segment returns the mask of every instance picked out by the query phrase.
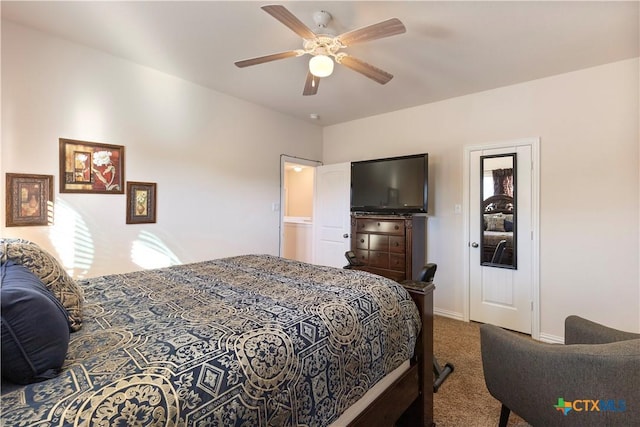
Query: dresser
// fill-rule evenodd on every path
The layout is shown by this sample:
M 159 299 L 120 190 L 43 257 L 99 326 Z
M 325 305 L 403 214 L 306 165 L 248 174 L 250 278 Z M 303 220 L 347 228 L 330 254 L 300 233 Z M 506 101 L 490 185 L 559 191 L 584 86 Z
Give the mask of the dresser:
M 353 214 L 351 218 L 351 248 L 362 265 L 356 268 L 371 272 L 397 281 L 417 279 L 420 272 L 426 263 L 426 216 L 422 215 L 405 216 L 383 215 L 363 215 Z

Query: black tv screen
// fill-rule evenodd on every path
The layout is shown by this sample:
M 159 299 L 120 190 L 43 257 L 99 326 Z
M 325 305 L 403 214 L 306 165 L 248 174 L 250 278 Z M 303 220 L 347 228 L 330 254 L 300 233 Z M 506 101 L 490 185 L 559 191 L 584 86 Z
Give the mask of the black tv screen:
M 351 212 L 400 214 L 417 213 L 426 213 L 428 204 L 428 154 L 423 154 L 355 162 L 351 162 Z

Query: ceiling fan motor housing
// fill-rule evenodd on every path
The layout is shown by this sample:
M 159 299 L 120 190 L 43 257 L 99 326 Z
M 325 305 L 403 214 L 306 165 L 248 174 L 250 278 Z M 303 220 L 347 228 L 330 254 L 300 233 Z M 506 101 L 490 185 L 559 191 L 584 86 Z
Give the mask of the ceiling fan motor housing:
M 323 10 L 322 10 L 315 12 L 313 15 L 313 19 L 317 27 L 322 28 L 322 29 L 326 28 L 328 24 L 331 20 L 332 18 L 331 14 Z

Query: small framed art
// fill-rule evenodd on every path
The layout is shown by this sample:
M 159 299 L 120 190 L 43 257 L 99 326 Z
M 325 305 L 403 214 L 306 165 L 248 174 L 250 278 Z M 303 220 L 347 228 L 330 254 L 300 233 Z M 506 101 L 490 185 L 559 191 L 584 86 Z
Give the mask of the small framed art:
M 124 194 L 124 146 L 88 142 L 60 138 L 59 142 L 60 158 L 60 193 L 91 193 Z
M 126 224 L 151 223 L 156 223 L 156 183 L 140 182 L 127 182 L 127 207 Z
M 6 227 L 23 226 L 45 226 L 52 224 L 53 212 L 53 175 L 16 174 L 12 173 L 6 173 Z

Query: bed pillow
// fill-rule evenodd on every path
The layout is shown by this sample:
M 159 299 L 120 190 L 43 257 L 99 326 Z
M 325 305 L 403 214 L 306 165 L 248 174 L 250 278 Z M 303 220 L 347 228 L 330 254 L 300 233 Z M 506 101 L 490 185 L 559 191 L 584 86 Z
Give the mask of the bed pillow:
M 513 214 L 507 214 L 506 216 L 505 214 L 504 229 L 507 232 L 513 232 Z
M 44 285 L 40 279 L 24 266 L 8 261 L 0 266 L 0 271 L 2 283 L 0 289 L 1 315 L 1 372 L 4 379 L 17 384 L 27 384 L 41 381 L 55 377 L 59 372 L 65 360 L 70 338 L 69 328 L 66 310 Z
M 513 221 L 510 221 L 505 219 L 504 226 L 505 232 L 513 232 Z
M 486 215 L 485 217 L 487 225 L 486 230 L 489 231 L 499 231 L 504 232 L 505 230 L 504 226 L 505 220 L 504 216 L 501 214 L 495 214 L 493 215 Z
M 79 330 L 82 325 L 82 309 L 83 293 L 81 289 L 54 257 L 34 243 L 23 239 L 0 239 L 0 258 L 2 262 L 12 261 L 16 264 L 23 265 L 39 278 L 64 307 L 67 311 L 69 316 L 69 328 L 73 331 Z

